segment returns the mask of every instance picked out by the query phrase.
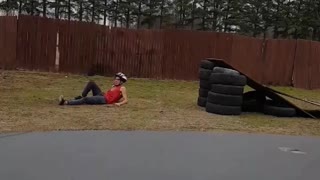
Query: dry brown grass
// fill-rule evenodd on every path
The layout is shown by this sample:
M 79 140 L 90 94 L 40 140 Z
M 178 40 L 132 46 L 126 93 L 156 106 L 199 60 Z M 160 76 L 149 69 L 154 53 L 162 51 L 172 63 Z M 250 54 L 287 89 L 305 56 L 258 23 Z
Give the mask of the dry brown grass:
M 88 78 L 83 76 L 72 75 L 60 74 L 28 72 L 6 71 L 0 76 L 0 132 L 54 131 L 59 130 L 149 130 L 163 131 L 166 130 L 180 131 L 184 130 L 193 131 L 236 131 L 258 133 L 266 133 L 300 135 L 320 135 L 320 121 L 297 118 L 279 118 L 257 114 L 244 114 L 240 116 L 223 116 L 206 113 L 203 108 L 199 108 L 196 104 L 198 89 L 198 82 L 168 81 L 159 81 L 143 79 L 131 79 L 127 85 L 129 93 L 129 104 L 119 108 L 102 106 L 84 106 L 62 107 L 57 105 L 57 97 L 62 94 L 69 98 L 79 95 Z M 320 91 L 307 91 L 288 88 L 277 88 L 285 92 L 320 101 Z M 93 79 L 106 90 L 111 82 L 111 78 L 99 77 L 94 77 Z

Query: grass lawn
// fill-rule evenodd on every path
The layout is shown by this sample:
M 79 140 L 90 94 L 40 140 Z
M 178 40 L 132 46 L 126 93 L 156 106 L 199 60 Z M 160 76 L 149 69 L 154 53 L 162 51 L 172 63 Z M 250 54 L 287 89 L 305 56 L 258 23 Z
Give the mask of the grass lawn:
M 72 98 L 80 94 L 82 89 L 89 79 L 88 77 L 73 75 L 31 72 L 4 71 L 0 77 L 0 133 L 11 132 L 46 131 L 67 130 L 145 130 L 168 131 L 236 131 L 254 133 L 288 134 L 295 135 L 320 135 L 320 121 L 300 118 L 279 118 L 258 114 L 246 113 L 240 116 L 223 116 L 206 113 L 204 109 L 197 106 L 196 104 L 198 92 L 198 82 L 170 81 L 162 81 L 142 79 L 130 79 L 126 86 L 128 90 L 129 98 L 129 104 L 121 107 L 93 106 L 66 106 L 62 107 L 57 105 L 57 98 L 61 94 L 68 98 Z M 315 101 L 320 101 L 320 91 L 308 91 L 281 87 L 277 90 L 305 98 L 309 98 Z M 113 79 L 102 77 L 89 77 L 94 80 L 105 90 L 110 87 Z

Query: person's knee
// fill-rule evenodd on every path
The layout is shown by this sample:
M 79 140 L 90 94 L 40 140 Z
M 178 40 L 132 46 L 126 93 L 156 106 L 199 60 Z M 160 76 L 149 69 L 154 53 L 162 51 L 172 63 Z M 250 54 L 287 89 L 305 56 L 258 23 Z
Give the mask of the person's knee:
M 96 83 L 92 80 L 89 80 L 88 84 L 94 84 Z

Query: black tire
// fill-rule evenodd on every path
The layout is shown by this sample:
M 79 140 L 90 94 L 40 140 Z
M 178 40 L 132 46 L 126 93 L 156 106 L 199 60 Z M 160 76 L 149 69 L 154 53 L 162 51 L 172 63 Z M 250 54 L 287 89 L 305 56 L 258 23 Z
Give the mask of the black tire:
M 214 67 L 213 69 L 213 73 L 223 73 L 227 74 L 240 75 L 240 73 L 238 71 L 231 69 L 220 67 Z
M 284 105 L 280 104 L 275 104 L 275 102 L 271 100 L 266 102 L 263 108 L 263 113 L 267 115 L 270 115 L 280 117 L 293 117 L 297 115 L 296 110 L 294 108 L 288 107 Z
M 231 106 L 241 106 L 242 104 L 242 94 L 241 96 L 237 95 L 229 95 L 221 94 L 210 92 L 208 94 L 207 100 L 208 102 L 220 105 Z
M 257 91 L 250 91 L 243 94 L 243 98 L 242 111 L 245 112 L 263 112 L 263 108 L 266 101 L 266 97 L 264 93 Z
M 251 100 L 243 100 L 242 109 L 243 112 L 263 112 L 263 106 L 265 106 L 257 101 L 258 100 L 253 99 Z
M 206 105 L 206 111 L 210 113 L 218 114 L 223 115 L 240 115 L 241 113 L 241 107 L 239 106 L 227 106 L 219 105 L 207 102 Z
M 200 88 L 210 90 L 210 82 L 207 80 L 200 80 Z
M 212 70 L 211 70 L 200 68 L 199 71 L 199 78 L 205 80 L 209 80 L 210 76 L 212 72 Z
M 207 98 L 208 96 L 209 89 L 208 91 L 208 89 L 204 89 L 200 88 L 199 91 L 199 97 L 203 97 Z
M 198 97 L 198 103 L 197 101 L 198 106 L 202 107 L 206 107 L 207 99 L 207 98 L 202 97 Z
M 214 63 L 208 60 L 202 60 L 200 63 L 200 67 L 205 69 L 212 70 L 214 67 Z
M 244 86 L 238 86 L 228 85 L 216 84 L 212 84 L 211 87 L 211 91 L 215 93 L 231 95 L 243 95 L 244 90 Z
M 213 84 L 233 85 L 238 86 L 245 86 L 246 84 L 246 77 L 242 75 L 236 75 L 220 73 L 212 73 L 210 77 L 210 83 Z
M 249 91 L 243 94 L 243 99 L 246 100 L 250 100 L 255 99 L 263 104 L 266 102 L 266 96 L 263 92 L 257 91 Z

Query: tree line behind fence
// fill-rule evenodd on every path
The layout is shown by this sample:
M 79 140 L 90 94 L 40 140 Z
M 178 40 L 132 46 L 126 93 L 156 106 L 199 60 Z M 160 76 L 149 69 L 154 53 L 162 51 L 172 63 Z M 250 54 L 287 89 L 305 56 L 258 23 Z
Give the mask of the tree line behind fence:
M 316 40 L 320 40 L 320 0 L 3 0 L 0 3 L 0 12 L 5 15 L 27 15 L 40 16 L 61 19 L 74 20 L 98 23 L 115 27 L 159 29 L 188 29 L 221 32 L 236 32 L 245 35 L 256 37 L 305 39 Z

